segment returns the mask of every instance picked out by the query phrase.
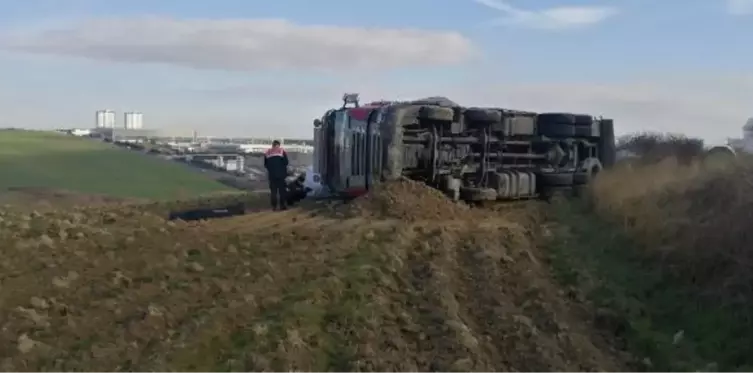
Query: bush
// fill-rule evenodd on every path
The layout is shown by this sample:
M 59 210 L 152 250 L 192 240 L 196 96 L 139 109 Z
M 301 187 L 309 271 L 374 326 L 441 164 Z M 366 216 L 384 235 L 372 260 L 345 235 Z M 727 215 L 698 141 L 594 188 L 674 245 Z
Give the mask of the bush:
M 623 136 L 617 140 L 617 147 L 618 151 L 625 151 L 635 155 L 639 158 L 641 163 L 655 163 L 668 158 L 676 158 L 681 164 L 688 165 L 704 152 L 704 140 L 696 138 L 690 138 L 683 135 L 651 132 L 643 132 Z

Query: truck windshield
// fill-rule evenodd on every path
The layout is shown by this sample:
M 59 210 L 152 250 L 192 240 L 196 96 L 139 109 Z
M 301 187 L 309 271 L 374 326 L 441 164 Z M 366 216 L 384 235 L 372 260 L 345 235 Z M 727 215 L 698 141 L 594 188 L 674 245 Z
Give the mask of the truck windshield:
M 340 147 L 344 146 L 344 132 L 347 127 L 349 118 L 347 111 L 338 111 L 335 116 L 334 125 L 335 144 Z

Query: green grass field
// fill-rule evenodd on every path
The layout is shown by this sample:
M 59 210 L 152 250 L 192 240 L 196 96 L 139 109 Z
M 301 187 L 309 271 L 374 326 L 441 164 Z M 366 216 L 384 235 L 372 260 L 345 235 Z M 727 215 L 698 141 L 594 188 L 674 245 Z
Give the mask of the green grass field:
M 216 192 L 229 190 L 229 188 L 208 177 L 189 169 L 185 166 L 136 152 L 120 149 L 96 140 L 77 138 L 51 132 L 4 130 L 0 132 L 0 190 L 11 188 L 45 188 L 82 193 L 100 194 L 123 198 L 166 199 L 181 197 L 189 197 Z

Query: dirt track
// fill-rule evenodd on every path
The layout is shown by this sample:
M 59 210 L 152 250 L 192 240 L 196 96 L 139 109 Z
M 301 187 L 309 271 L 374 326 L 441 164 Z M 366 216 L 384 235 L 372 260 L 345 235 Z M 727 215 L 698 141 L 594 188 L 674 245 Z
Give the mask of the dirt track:
M 166 222 L 147 214 L 104 224 L 77 224 L 70 219 L 38 225 L 35 217 L 4 222 L 11 247 L 3 248 L 0 301 L 0 353 L 3 370 L 420 370 L 620 370 L 617 354 L 588 326 L 588 312 L 566 300 L 565 293 L 552 283 L 530 238 L 525 218 L 512 223 L 509 211 L 491 212 L 459 208 L 426 191 L 403 185 L 342 210 L 299 208 L 284 212 L 265 212 L 196 224 Z M 409 202 L 394 197 L 406 188 L 412 191 Z M 431 206 L 429 211 L 414 210 L 417 205 Z

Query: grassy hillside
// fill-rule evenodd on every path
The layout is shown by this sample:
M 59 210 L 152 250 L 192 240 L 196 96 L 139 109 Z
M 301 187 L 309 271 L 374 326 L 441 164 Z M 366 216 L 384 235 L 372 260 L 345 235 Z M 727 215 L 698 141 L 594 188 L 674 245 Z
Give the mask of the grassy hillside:
M 198 173 L 187 169 L 183 166 L 154 158 L 146 155 L 114 148 L 104 143 L 47 132 L 6 130 L 0 132 L 0 190 L 11 188 L 43 188 L 86 193 L 103 194 L 116 197 L 156 199 L 174 198 L 178 196 L 191 196 L 224 190 L 228 188 Z

